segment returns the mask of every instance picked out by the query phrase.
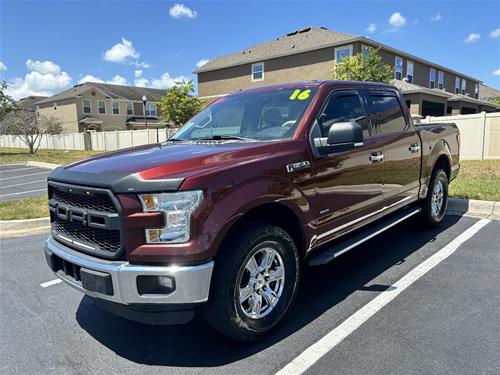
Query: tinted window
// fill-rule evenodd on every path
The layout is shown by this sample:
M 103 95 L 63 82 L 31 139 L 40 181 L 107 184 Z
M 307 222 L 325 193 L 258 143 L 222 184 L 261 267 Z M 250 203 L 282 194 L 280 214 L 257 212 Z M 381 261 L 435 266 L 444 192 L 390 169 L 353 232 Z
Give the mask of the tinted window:
M 406 126 L 404 115 L 401 107 L 396 96 L 382 95 L 378 95 L 370 94 L 369 99 L 371 108 L 374 118 L 375 134 L 385 134 L 397 132 L 401 132 Z
M 366 117 L 358 95 L 349 93 L 347 94 L 336 95 L 331 98 L 325 108 L 323 113 L 320 118 L 320 123 L 323 136 L 327 138 L 331 125 L 336 123 L 354 121 L 363 127 L 363 135 L 365 138 L 370 135 L 368 122 Z

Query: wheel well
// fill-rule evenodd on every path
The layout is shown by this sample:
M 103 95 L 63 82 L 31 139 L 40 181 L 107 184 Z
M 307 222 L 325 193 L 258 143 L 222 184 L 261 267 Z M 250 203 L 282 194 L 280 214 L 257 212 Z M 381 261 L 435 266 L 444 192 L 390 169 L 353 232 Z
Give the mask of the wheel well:
M 449 182 L 451 175 L 451 167 L 450 162 L 447 156 L 445 155 L 441 155 L 437 160 L 435 164 L 434 165 L 433 171 L 434 171 L 440 168 L 444 170 L 447 176 Z
M 287 232 L 293 239 L 302 258 L 305 256 L 305 241 L 301 223 L 296 214 L 290 208 L 278 203 L 267 203 L 252 209 L 243 215 L 243 217 L 237 222 L 235 226 L 244 221 L 263 221 L 278 226 Z

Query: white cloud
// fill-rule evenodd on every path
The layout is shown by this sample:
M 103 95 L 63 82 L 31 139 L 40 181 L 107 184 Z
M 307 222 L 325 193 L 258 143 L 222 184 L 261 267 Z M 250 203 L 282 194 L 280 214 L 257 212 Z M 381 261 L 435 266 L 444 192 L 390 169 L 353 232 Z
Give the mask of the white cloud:
M 109 81 L 106 82 L 108 83 L 118 85 L 127 85 L 128 83 L 126 78 L 122 76 L 118 75 L 117 75 L 114 77 Z
M 104 60 L 112 62 L 121 63 L 129 63 L 133 59 L 138 59 L 140 55 L 135 49 L 132 42 L 122 37 L 122 42 L 114 45 L 104 53 Z
M 178 4 L 179 3 L 176 4 L 170 8 L 169 12 L 171 17 L 176 18 L 180 18 L 184 17 L 189 18 L 194 18 L 197 16 L 197 12 L 192 10 L 188 7 L 183 4 Z
M 465 43 L 473 43 L 477 42 L 480 38 L 480 34 L 478 33 L 470 33 L 464 40 Z
M 141 70 L 135 70 L 134 73 L 135 78 L 140 78 L 142 75 L 143 71 Z
M 499 38 L 500 36 L 500 28 L 498 28 L 496 29 L 491 31 L 489 35 L 492 38 Z
M 368 28 L 367 26 L 366 30 L 369 34 L 373 34 L 376 31 L 377 27 L 377 23 L 369 23 Z
M 90 82 L 103 83 L 105 82 L 101 79 L 92 75 L 85 75 L 84 77 L 79 80 L 79 84 L 85 83 L 86 82 Z
M 171 77 L 169 73 L 165 73 L 158 79 L 153 79 L 151 82 L 151 87 L 156 88 L 164 89 L 172 87 L 176 81 L 184 79 L 185 80 L 189 80 L 189 78 L 184 76 L 172 77 Z
M 204 65 L 210 61 L 207 59 L 201 59 L 203 60 L 199 60 L 196 64 L 197 68 L 199 68 L 203 66 Z
M 145 78 L 138 78 L 134 80 L 134 85 L 138 87 L 148 87 L 149 85 L 149 80 Z
M 435 21 L 436 22 L 441 20 L 442 18 L 442 16 L 439 12 L 435 14 L 430 17 L 431 22 L 432 21 Z
M 491 73 L 494 74 L 492 75 L 500 76 L 500 68 L 498 69 L 497 69 Z
M 393 30 L 399 29 L 407 24 L 407 19 L 403 16 L 402 16 L 400 12 L 395 12 L 389 17 L 388 21 L 391 26 L 392 26 Z
M 110 80 L 105 81 L 98 77 L 96 77 L 92 75 L 86 75 L 81 79 L 79 81 L 80 84 L 87 82 L 104 83 L 120 85 L 127 85 L 128 83 L 126 78 L 122 76 L 118 75 L 117 75 Z
M 29 70 L 35 71 L 42 74 L 59 74 L 61 70 L 59 65 L 56 64 L 51 61 L 41 61 L 28 59 L 26 62 L 26 65 Z
M 8 95 L 12 96 L 16 100 L 27 96 L 34 95 L 50 96 L 67 88 L 71 85 L 71 77 L 65 72 L 61 70 L 60 66 L 51 61 L 36 61 L 29 59 L 26 62 L 26 68 L 31 71 L 26 74 L 24 78 L 16 78 L 9 82 L 9 86 L 6 91 Z
M 6 65 L 2 62 L 0 60 L 0 72 L 2 71 L 6 71 L 8 69 Z

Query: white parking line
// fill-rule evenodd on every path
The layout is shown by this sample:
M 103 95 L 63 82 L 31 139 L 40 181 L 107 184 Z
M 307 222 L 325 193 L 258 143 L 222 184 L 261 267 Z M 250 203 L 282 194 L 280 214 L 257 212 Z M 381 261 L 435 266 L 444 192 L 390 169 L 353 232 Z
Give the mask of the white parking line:
M 34 175 L 47 174 L 47 175 L 51 173 L 50 171 L 43 171 L 45 172 L 41 172 L 30 174 L 18 176 L 14 176 L 5 178 L 2 177 L 1 179 L 2 181 L 7 180 L 19 178 L 34 176 Z
M 63 281 L 60 279 L 55 279 L 50 281 L 40 284 L 40 285 L 42 288 L 46 288 L 60 283 Z
M 4 170 L 0 170 L 0 173 L 2 173 L 15 172 L 23 170 L 27 170 L 38 169 L 35 167 L 26 167 L 24 168 L 10 169 Z
M 412 284 L 456 251 L 460 245 L 472 237 L 492 220 L 487 219 L 482 219 L 462 233 L 446 246 L 417 266 L 386 290 L 372 300 L 319 340 L 304 351 L 291 362 L 275 374 L 280 375 L 302 374 L 326 354 L 345 339 L 365 322 Z
M 8 188 L 31 184 L 43 182 L 44 182 L 48 181 L 44 179 L 45 180 L 40 180 L 29 182 L 19 184 L 4 186 L 0 186 L 0 189 Z
M 42 189 L 27 191 L 12 193 L 1 195 L 0 194 L 0 198 L 9 196 L 20 195 L 30 193 L 46 191 L 48 189 L 44 188 L 46 189 Z

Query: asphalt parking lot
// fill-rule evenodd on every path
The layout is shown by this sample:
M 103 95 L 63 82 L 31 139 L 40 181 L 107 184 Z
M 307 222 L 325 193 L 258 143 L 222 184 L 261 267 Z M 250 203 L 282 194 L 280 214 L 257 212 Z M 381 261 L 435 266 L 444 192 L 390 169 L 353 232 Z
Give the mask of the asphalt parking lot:
M 24 165 L 8 164 L 0 165 L 0 202 L 10 200 L 45 195 L 47 191 L 47 177 L 51 170 L 35 167 L 31 167 Z
M 2 240 L 0 254 L 0 373 L 5 374 L 125 374 L 177 374 L 200 373 L 235 374 L 274 374 L 294 362 L 312 347 L 314 353 L 325 351 L 303 370 L 310 374 L 500 374 L 500 248 L 498 237 L 500 222 L 448 215 L 440 229 L 422 230 L 412 220 L 404 223 L 365 243 L 327 266 L 306 269 L 296 306 L 285 324 L 269 338 L 255 345 L 237 344 L 214 333 L 199 318 L 184 326 L 154 327 L 128 321 L 98 310 L 91 299 L 60 283 L 50 283 L 54 278 L 45 263 L 43 252 L 44 235 Z M 400 293 L 376 311 L 356 329 L 335 345 L 324 349 L 325 337 L 357 316 L 364 309 L 394 290 Z M 443 260 L 424 273 L 419 269 L 437 256 Z M 415 273 L 419 276 L 410 284 L 402 282 Z

